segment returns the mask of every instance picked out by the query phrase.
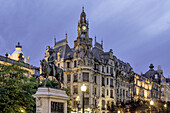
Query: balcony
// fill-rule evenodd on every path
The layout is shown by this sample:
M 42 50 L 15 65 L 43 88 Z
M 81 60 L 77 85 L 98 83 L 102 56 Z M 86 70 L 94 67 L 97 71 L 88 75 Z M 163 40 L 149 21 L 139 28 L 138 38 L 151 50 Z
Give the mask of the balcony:
M 74 80 L 72 81 L 74 82 L 78 82 L 78 80 L 76 79 Z
M 83 82 L 89 82 L 89 80 L 85 79 L 83 79 Z
M 65 71 L 72 71 L 72 68 L 66 68 Z
M 102 110 L 105 110 L 105 107 L 102 107 Z
M 111 85 L 109 86 L 113 88 L 115 86 Z

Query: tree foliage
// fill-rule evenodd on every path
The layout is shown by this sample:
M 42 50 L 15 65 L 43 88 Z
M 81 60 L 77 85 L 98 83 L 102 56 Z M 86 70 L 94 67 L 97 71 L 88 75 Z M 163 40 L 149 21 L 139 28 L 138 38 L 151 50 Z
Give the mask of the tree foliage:
M 40 81 L 40 80 L 35 77 L 33 77 L 29 78 L 25 76 L 25 73 L 29 72 L 25 70 L 20 67 L 23 67 L 18 64 L 8 65 L 4 65 L 0 64 L 0 113 L 21 113 L 21 111 L 22 109 L 24 113 L 34 113 L 36 112 L 35 107 L 35 100 L 32 95 L 35 94 L 38 88 L 39 87 L 43 87 L 45 82 L 45 80 Z M 51 80 L 47 79 L 47 83 L 46 86 L 52 88 L 58 88 L 58 84 L 56 80 L 55 79 Z M 66 88 L 63 88 L 63 90 L 65 90 L 67 95 L 70 96 L 70 90 Z M 68 105 L 70 105 L 70 103 L 72 102 L 68 101 Z M 68 109 L 69 110 L 70 110 L 69 106 Z
M 2 65 L 1 63 L 0 68 L 0 108 L 2 113 L 20 113 L 22 109 L 25 112 L 31 113 L 34 111 L 35 101 L 31 94 L 33 94 L 35 93 L 38 86 L 36 82 L 32 82 L 30 79 L 25 76 L 25 73 L 27 73 L 27 71 L 21 68 L 21 66 L 17 64 L 9 65 Z

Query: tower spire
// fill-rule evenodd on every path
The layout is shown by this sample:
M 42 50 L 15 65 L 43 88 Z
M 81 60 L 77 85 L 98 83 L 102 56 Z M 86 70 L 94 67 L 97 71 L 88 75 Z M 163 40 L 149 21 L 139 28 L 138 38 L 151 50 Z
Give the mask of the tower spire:
M 22 46 L 21 46 L 19 41 L 17 46 L 16 44 L 16 48 L 22 48 Z
M 95 45 L 96 43 L 96 34 L 95 36 Z
M 82 6 L 82 12 L 84 12 L 84 6 Z
M 65 37 L 66 43 L 67 41 L 67 34 L 66 32 Z
M 101 45 L 103 49 L 103 40 L 101 40 Z
M 56 44 L 56 36 L 54 36 L 54 47 Z

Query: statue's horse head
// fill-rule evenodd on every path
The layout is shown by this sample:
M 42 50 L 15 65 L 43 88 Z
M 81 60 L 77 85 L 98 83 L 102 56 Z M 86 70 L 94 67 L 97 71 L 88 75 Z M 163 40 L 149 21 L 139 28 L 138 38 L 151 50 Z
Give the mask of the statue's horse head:
M 40 60 L 41 64 L 42 74 L 41 75 L 45 77 L 47 76 L 49 72 L 48 73 L 49 66 L 46 60 L 44 58 L 41 62 Z

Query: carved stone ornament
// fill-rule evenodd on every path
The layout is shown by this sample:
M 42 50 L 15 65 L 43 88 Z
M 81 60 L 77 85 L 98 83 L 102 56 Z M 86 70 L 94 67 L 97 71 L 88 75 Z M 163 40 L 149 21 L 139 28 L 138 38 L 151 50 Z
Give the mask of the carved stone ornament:
M 36 106 L 39 107 L 41 106 L 41 101 L 40 97 L 36 97 Z

